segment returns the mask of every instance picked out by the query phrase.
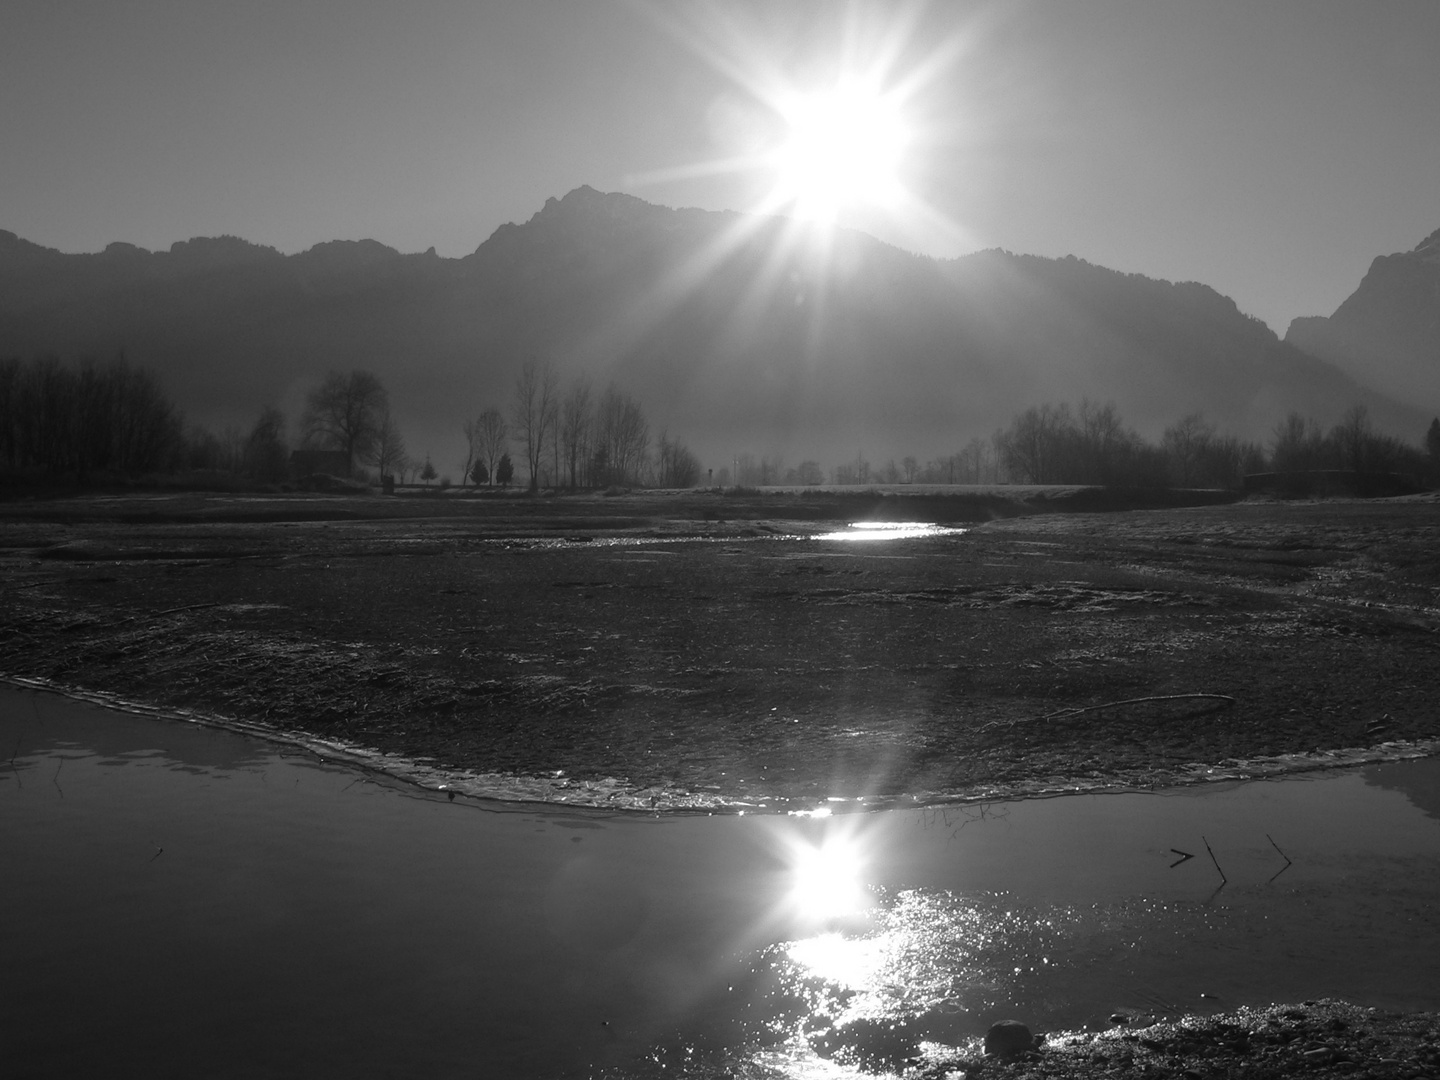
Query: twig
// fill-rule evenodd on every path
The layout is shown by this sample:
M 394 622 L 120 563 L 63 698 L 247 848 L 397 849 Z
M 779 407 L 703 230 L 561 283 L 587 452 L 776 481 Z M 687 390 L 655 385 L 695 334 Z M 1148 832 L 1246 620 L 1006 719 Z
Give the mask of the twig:
M 1222 879 L 1222 886 L 1229 881 L 1219 864 L 1206 838 L 1202 834 L 1202 842 L 1204 842 L 1207 850 L 1214 864 Z
M 1039 719 L 1051 719 L 1062 716 L 1076 715 L 1108 708 L 1136 704 L 1169 701 L 1202 699 L 1223 701 L 1229 704 L 1235 704 L 1236 699 L 1228 695 L 1205 693 L 1187 693 L 1185 694 L 1149 696 L 1103 703 L 1091 706 L 1074 709 L 1061 710 L 1044 716 Z
M 1270 835 L 1266 834 L 1267 841 L 1269 841 L 1278 853 L 1284 858 L 1287 865 L 1292 865 L 1292 860 L 1278 846 Z
M 155 853 L 148 862 L 152 862 L 159 857 L 163 853 L 164 849 L 163 847 L 158 847 Z
M 1170 864 L 1170 868 L 1174 868 L 1180 865 L 1184 862 L 1195 857 L 1193 854 L 1185 852 L 1179 849 L 1172 848 L 1171 851 L 1181 857 L 1175 862 Z
M 52 778 L 52 782 L 57 789 L 62 799 L 64 798 L 63 790 L 58 783 L 58 776 L 63 765 L 64 758 L 61 758 L 58 763 L 56 771 Z
M 1293 864 L 1291 859 L 1278 846 L 1270 835 L 1266 834 L 1267 839 L 1281 856 L 1285 861 L 1285 866 L 1278 871 L 1267 881 L 1267 884 L 1273 881 L 1290 868 Z

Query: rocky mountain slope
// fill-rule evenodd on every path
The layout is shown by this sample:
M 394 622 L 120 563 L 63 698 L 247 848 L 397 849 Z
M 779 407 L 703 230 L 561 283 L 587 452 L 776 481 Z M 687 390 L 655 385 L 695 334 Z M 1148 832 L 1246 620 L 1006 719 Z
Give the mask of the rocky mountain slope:
M 1306 317 L 1293 320 L 1284 340 L 1330 362 L 1387 393 L 1433 411 L 1440 411 L 1440 230 L 1436 230 L 1411 251 L 1376 257 L 1356 291 L 1329 317 Z

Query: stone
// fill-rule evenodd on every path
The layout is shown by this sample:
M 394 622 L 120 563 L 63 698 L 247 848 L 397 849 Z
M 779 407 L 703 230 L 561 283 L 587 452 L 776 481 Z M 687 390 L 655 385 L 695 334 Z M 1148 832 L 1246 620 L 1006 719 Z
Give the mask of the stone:
M 986 1054 L 1004 1059 L 1016 1057 L 1033 1049 L 1035 1045 L 1035 1039 L 1029 1028 L 1022 1023 L 1012 1020 L 996 1022 L 987 1031 L 984 1040 L 984 1050 Z

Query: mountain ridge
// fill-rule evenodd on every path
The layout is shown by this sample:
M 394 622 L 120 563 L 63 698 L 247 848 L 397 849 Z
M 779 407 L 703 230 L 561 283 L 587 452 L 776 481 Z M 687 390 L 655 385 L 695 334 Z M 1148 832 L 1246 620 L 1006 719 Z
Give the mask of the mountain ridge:
M 297 418 L 304 394 L 329 368 L 370 367 L 389 387 L 412 450 L 446 457 L 463 421 L 489 405 L 506 405 L 518 366 L 533 355 L 553 361 L 563 379 L 585 373 L 600 389 L 611 380 L 640 400 L 657 429 L 667 427 L 715 462 L 745 452 L 828 459 L 951 453 L 973 435 L 986 436 L 1023 408 L 1046 401 L 1114 400 L 1126 420 L 1151 436 L 1187 412 L 1201 411 L 1235 434 L 1262 439 L 1290 408 L 1332 423 L 1349 404 L 1366 403 L 1380 426 L 1415 438 L 1421 416 L 1288 344 L 1209 285 L 1124 274 L 1073 257 L 1049 259 L 992 249 L 945 261 L 914 255 L 859 232 L 813 233 L 783 218 L 662 206 L 585 186 L 547 201 L 526 222 L 502 224 L 468 255 L 406 254 L 372 240 L 326 242 L 290 256 L 234 237 L 192 238 L 160 253 L 114 243 L 96 255 L 67 255 L 0 232 L 0 355 L 126 355 L 155 369 L 186 411 L 205 423 L 246 425 L 264 404 L 279 404 Z
M 1386 393 L 1440 411 L 1440 229 L 1435 230 L 1410 251 L 1376 256 L 1355 291 L 1329 316 L 1307 316 L 1292 320 L 1284 340 L 1376 385 Z

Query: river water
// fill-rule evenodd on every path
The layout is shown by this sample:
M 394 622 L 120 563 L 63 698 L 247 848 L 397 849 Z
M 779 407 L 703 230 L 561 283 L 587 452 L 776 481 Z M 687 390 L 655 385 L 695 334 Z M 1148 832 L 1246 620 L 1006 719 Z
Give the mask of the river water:
M 127 714 L 49 694 L 0 689 L 0 1038 L 6 1076 L 142 1073 L 156 1077 L 709 1075 L 695 1062 L 754 1062 L 793 1076 L 854 1075 L 829 1057 L 855 1033 L 897 1023 L 907 1034 L 955 1044 L 1010 1016 L 1043 1031 L 1109 1025 L 1113 1016 L 1133 1018 L 1329 996 L 1397 1008 L 1440 1009 L 1440 760 L 1401 762 L 1294 779 L 943 808 L 810 816 L 638 815 L 450 798 L 230 732 Z

